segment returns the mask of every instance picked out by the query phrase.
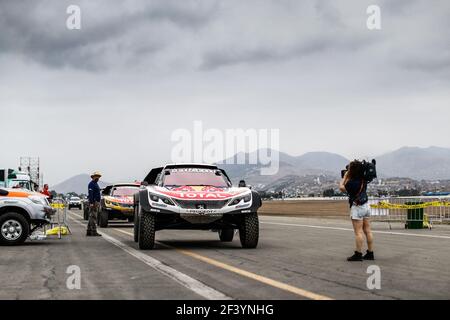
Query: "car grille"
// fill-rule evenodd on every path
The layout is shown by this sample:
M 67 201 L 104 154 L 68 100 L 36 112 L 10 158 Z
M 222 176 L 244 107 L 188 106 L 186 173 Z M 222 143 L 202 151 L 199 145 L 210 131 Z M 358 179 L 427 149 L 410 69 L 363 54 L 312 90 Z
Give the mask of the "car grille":
M 211 200 L 206 201 L 198 200 L 175 200 L 178 205 L 182 208 L 187 209 L 199 209 L 200 206 L 203 206 L 203 209 L 220 209 L 224 207 L 230 200 L 219 200 L 215 201 Z

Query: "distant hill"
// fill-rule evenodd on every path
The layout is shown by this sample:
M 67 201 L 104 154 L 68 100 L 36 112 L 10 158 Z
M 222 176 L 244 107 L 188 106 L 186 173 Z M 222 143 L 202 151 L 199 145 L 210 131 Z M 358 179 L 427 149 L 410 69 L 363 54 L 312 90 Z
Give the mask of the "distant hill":
M 234 183 L 242 179 L 259 189 L 263 189 L 275 187 L 277 189 L 281 186 L 287 186 L 295 181 L 297 184 L 313 176 L 325 175 L 323 176 L 339 178 L 340 172 L 350 161 L 342 156 L 337 154 L 326 152 L 311 152 L 298 156 L 292 156 L 280 151 L 279 157 L 280 162 L 279 171 L 276 175 L 270 176 L 261 176 L 260 171 L 262 166 L 260 163 L 251 165 L 247 164 L 240 165 L 228 164 L 219 164 L 219 166 L 225 169 Z M 432 147 L 427 148 L 409 147 L 404 147 L 395 151 L 376 157 L 378 173 L 379 177 L 384 178 L 392 177 L 411 178 L 417 180 L 443 180 L 450 179 L 450 149 L 446 148 Z M 243 154 L 247 160 L 252 154 Z M 237 155 L 233 158 L 236 160 Z
M 51 190 L 55 190 L 57 193 L 61 193 L 66 194 L 64 193 L 74 192 L 78 194 L 83 194 L 81 193 L 87 194 L 88 191 L 87 188 L 88 185 L 91 180 L 90 174 L 79 174 L 68 179 L 56 185 L 50 187 Z M 102 188 L 110 184 L 111 183 L 100 181 L 98 185 Z
M 450 149 L 446 148 L 434 147 L 423 148 L 415 147 L 405 147 L 378 157 L 377 156 L 379 174 L 389 177 L 406 177 L 418 180 L 439 180 L 450 179 Z
M 224 164 L 219 163 L 220 167 L 226 170 L 226 171 L 234 183 L 242 179 L 246 180 L 250 184 L 259 189 L 263 188 L 267 185 L 271 185 L 279 179 L 283 179 L 288 176 L 293 177 L 305 177 L 313 175 L 319 175 L 338 176 L 340 172 L 345 166 L 349 162 L 346 158 L 336 154 L 327 152 L 312 152 L 299 156 L 292 156 L 279 151 L 279 172 L 275 175 L 264 176 L 260 174 L 260 169 L 264 167 L 261 163 L 255 164 L 225 164 L 227 160 L 223 160 Z M 240 154 L 248 161 L 257 151 L 251 154 Z M 233 162 L 237 163 L 237 154 L 233 158 Z M 263 149 L 263 152 L 274 152 L 270 150 Z

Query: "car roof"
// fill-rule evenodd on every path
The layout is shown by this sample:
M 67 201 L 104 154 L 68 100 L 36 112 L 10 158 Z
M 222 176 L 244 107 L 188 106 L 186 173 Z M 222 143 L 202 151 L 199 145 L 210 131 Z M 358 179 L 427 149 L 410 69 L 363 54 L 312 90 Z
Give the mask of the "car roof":
M 115 184 L 109 185 L 102 189 L 102 194 L 106 194 L 106 193 L 110 192 L 111 189 L 117 187 L 140 187 L 140 184 L 134 183 L 119 183 Z
M 117 183 L 109 186 L 113 187 L 140 187 L 140 184 L 136 183 Z
M 168 164 L 163 168 L 165 169 L 184 168 L 201 168 L 214 169 L 218 169 L 218 167 L 217 166 L 212 164 L 194 163 L 177 163 L 173 164 Z

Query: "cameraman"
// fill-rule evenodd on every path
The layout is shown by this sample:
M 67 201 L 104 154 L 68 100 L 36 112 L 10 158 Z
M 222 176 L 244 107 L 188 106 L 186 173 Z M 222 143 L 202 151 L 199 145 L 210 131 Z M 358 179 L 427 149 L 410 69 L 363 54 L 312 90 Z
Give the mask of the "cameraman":
M 367 188 L 367 182 L 364 178 L 364 167 L 362 162 L 356 160 L 349 163 L 348 170 L 340 183 L 339 189 L 343 192 L 347 192 L 349 196 L 350 214 L 355 235 L 356 249 L 355 254 L 347 259 L 349 261 L 353 261 L 374 260 L 373 243 L 373 236 L 370 225 L 370 211 L 368 203 Z M 368 249 L 364 257 L 362 254 L 362 248 L 364 240 L 363 234 L 365 234 L 367 242 Z

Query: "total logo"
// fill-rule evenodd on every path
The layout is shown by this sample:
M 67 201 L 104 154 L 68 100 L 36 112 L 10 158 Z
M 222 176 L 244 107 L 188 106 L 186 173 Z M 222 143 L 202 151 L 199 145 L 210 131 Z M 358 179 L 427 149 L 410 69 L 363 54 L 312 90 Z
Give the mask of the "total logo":
M 225 199 L 231 197 L 232 195 L 228 193 L 186 193 L 180 192 L 182 193 L 174 193 L 173 196 L 186 199 Z

